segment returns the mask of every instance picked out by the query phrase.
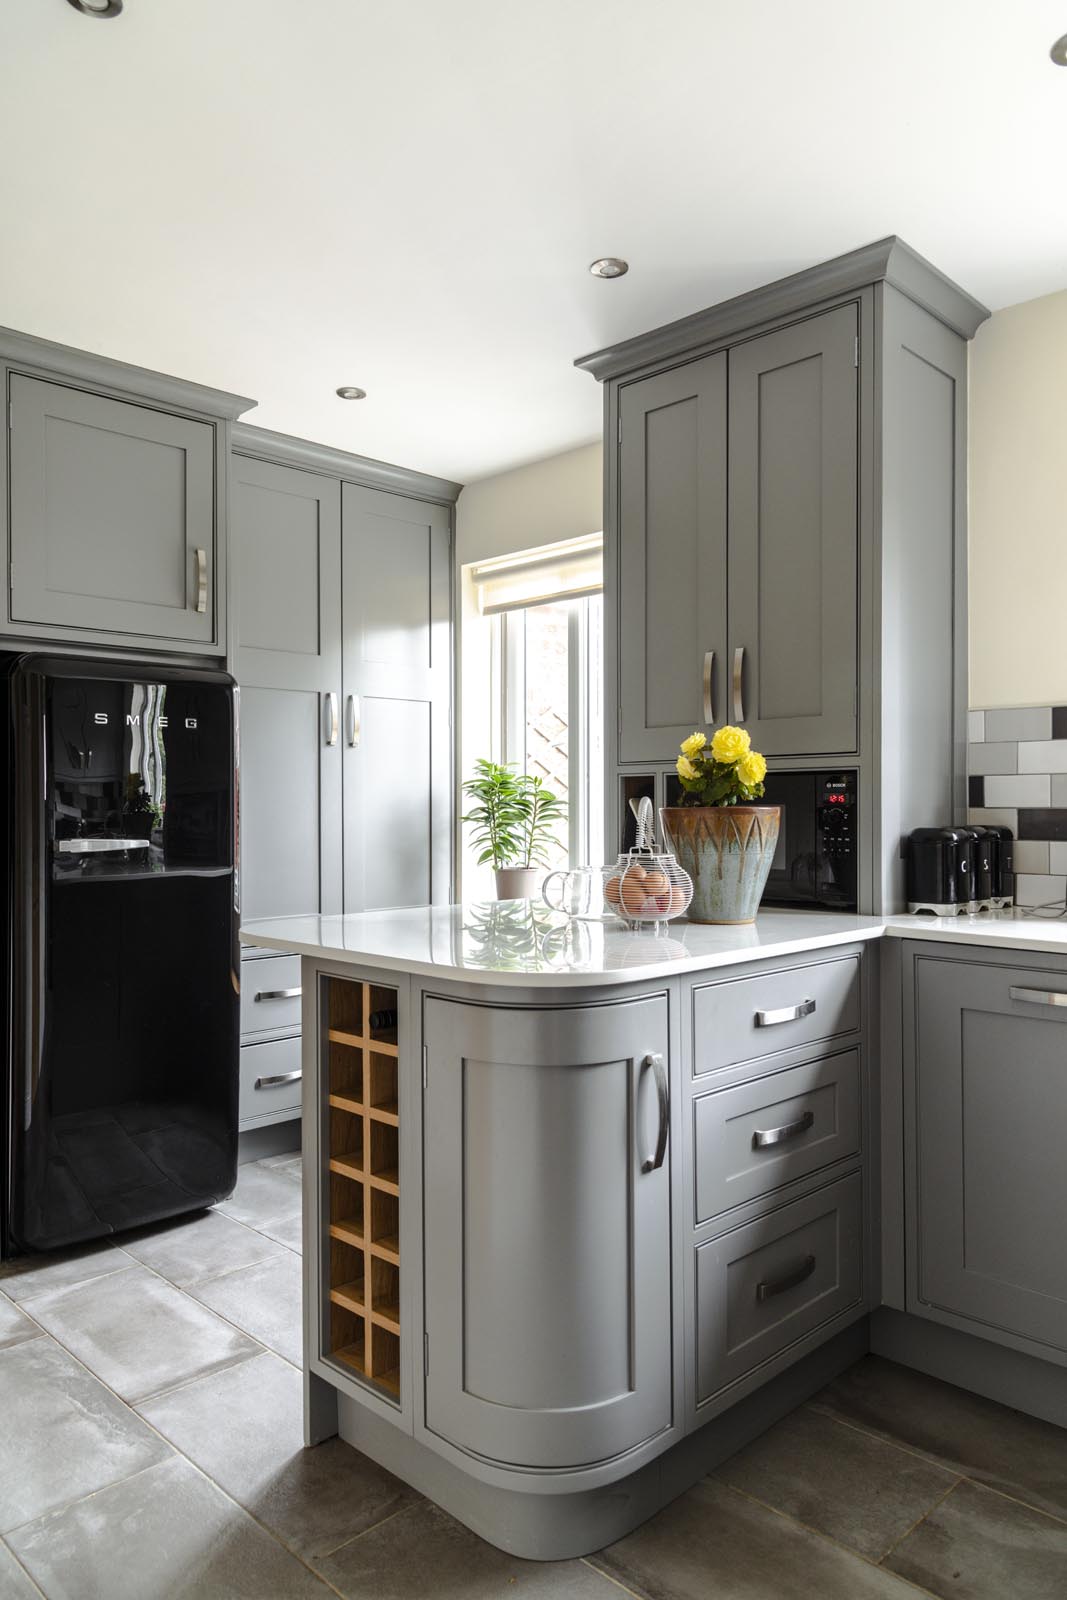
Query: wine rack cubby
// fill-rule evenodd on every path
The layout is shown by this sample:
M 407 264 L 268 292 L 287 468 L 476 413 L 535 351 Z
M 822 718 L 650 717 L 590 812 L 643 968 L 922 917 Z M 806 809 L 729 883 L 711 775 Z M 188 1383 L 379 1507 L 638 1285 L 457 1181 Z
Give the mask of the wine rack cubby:
M 399 1099 L 398 1088 L 397 991 L 391 987 L 330 977 L 326 984 L 327 1131 L 329 1154 L 328 1224 L 329 1242 L 329 1355 L 395 1399 L 400 1396 Z

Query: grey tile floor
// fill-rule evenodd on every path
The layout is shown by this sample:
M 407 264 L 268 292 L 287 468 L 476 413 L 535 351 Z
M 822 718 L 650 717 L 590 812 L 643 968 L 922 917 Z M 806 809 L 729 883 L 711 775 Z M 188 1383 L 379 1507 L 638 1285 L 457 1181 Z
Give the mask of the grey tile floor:
M 631 1535 L 585 1560 L 540 1565 L 505 1556 L 338 1440 L 303 1451 L 299 1359 L 299 1158 L 274 1158 L 242 1168 L 236 1195 L 216 1210 L 73 1253 L 0 1266 L 0 1600 L 325 1600 L 483 1600 L 516 1594 L 548 1600 L 817 1600 L 1063 1600 L 1067 1593 L 1067 1432 L 870 1356 Z

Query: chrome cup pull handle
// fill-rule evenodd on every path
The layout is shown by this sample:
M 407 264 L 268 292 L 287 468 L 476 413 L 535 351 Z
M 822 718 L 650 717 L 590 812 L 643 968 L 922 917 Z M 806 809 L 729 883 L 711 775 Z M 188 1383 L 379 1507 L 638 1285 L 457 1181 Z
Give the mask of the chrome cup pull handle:
M 206 550 L 198 547 L 195 552 L 196 562 L 196 601 L 195 608 L 197 613 L 202 614 L 206 612 L 207 602 L 207 563 Z
M 257 1078 L 254 1085 L 255 1090 L 267 1089 L 281 1086 L 300 1081 L 302 1074 L 301 1069 L 291 1072 Z
M 1013 986 L 1009 987 L 1009 998 L 1013 1001 L 1059 1007 L 1067 1007 L 1067 992 L 1047 991 L 1024 987 Z
M 735 648 L 733 659 L 732 681 L 733 715 L 735 723 L 743 723 L 745 716 L 743 697 L 743 675 L 745 647 L 741 645 Z
M 326 746 L 331 747 L 336 745 L 339 731 L 338 712 L 338 698 L 335 692 L 329 691 L 324 696 L 324 706 L 327 716 Z
M 799 1267 L 775 1280 L 758 1282 L 756 1289 L 756 1300 L 761 1303 L 802 1283 L 814 1273 L 816 1266 L 816 1256 L 808 1255 Z
M 659 1125 L 656 1144 L 653 1154 L 642 1162 L 642 1173 L 648 1173 L 661 1167 L 665 1156 L 669 1127 L 669 1099 L 668 1082 L 663 1055 L 659 1053 L 650 1053 L 643 1058 L 642 1067 L 650 1067 L 653 1071 L 657 1092 Z
M 703 702 L 704 720 L 707 725 L 713 725 L 715 721 L 713 678 L 715 654 L 714 650 L 705 651 L 703 669 Z
M 360 744 L 361 730 L 360 696 L 356 695 L 348 695 L 346 702 L 346 736 L 349 747 L 354 748 Z
M 752 1138 L 752 1146 L 756 1149 L 772 1147 L 788 1141 L 809 1130 L 815 1123 L 814 1113 L 808 1110 L 802 1117 L 791 1123 L 767 1130 L 754 1130 Z
M 300 987 L 258 992 L 254 995 L 254 1002 L 281 1000 L 301 997 L 302 991 Z
M 755 1027 L 764 1027 L 777 1025 L 802 1019 L 815 1013 L 818 1004 L 814 998 L 808 998 L 792 1006 L 765 1010 L 757 1010 L 754 1014 Z

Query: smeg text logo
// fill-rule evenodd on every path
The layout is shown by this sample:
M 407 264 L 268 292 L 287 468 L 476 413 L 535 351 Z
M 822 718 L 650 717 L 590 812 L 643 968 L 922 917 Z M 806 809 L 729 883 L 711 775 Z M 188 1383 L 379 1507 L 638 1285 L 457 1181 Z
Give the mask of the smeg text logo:
M 109 714 L 105 712 L 95 712 L 93 721 L 98 726 L 108 726 L 110 722 Z M 125 719 L 126 727 L 140 727 L 141 721 L 140 714 L 127 713 Z M 196 731 L 198 727 L 198 719 L 194 717 L 185 717 L 182 722 L 186 730 Z M 168 729 L 170 719 L 163 714 L 156 719 L 156 726 L 162 730 Z

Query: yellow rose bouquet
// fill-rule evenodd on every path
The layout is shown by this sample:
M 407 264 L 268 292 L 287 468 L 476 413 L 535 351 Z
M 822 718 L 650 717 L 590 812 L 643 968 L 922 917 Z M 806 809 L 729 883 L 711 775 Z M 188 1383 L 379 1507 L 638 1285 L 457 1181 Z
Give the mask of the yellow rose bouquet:
M 717 729 L 709 744 L 704 733 L 695 732 L 682 742 L 676 769 L 683 791 L 681 805 L 706 805 L 721 806 L 752 803 L 762 798 L 767 767 L 764 757 L 752 749 L 749 733 L 741 728 L 728 725 Z

